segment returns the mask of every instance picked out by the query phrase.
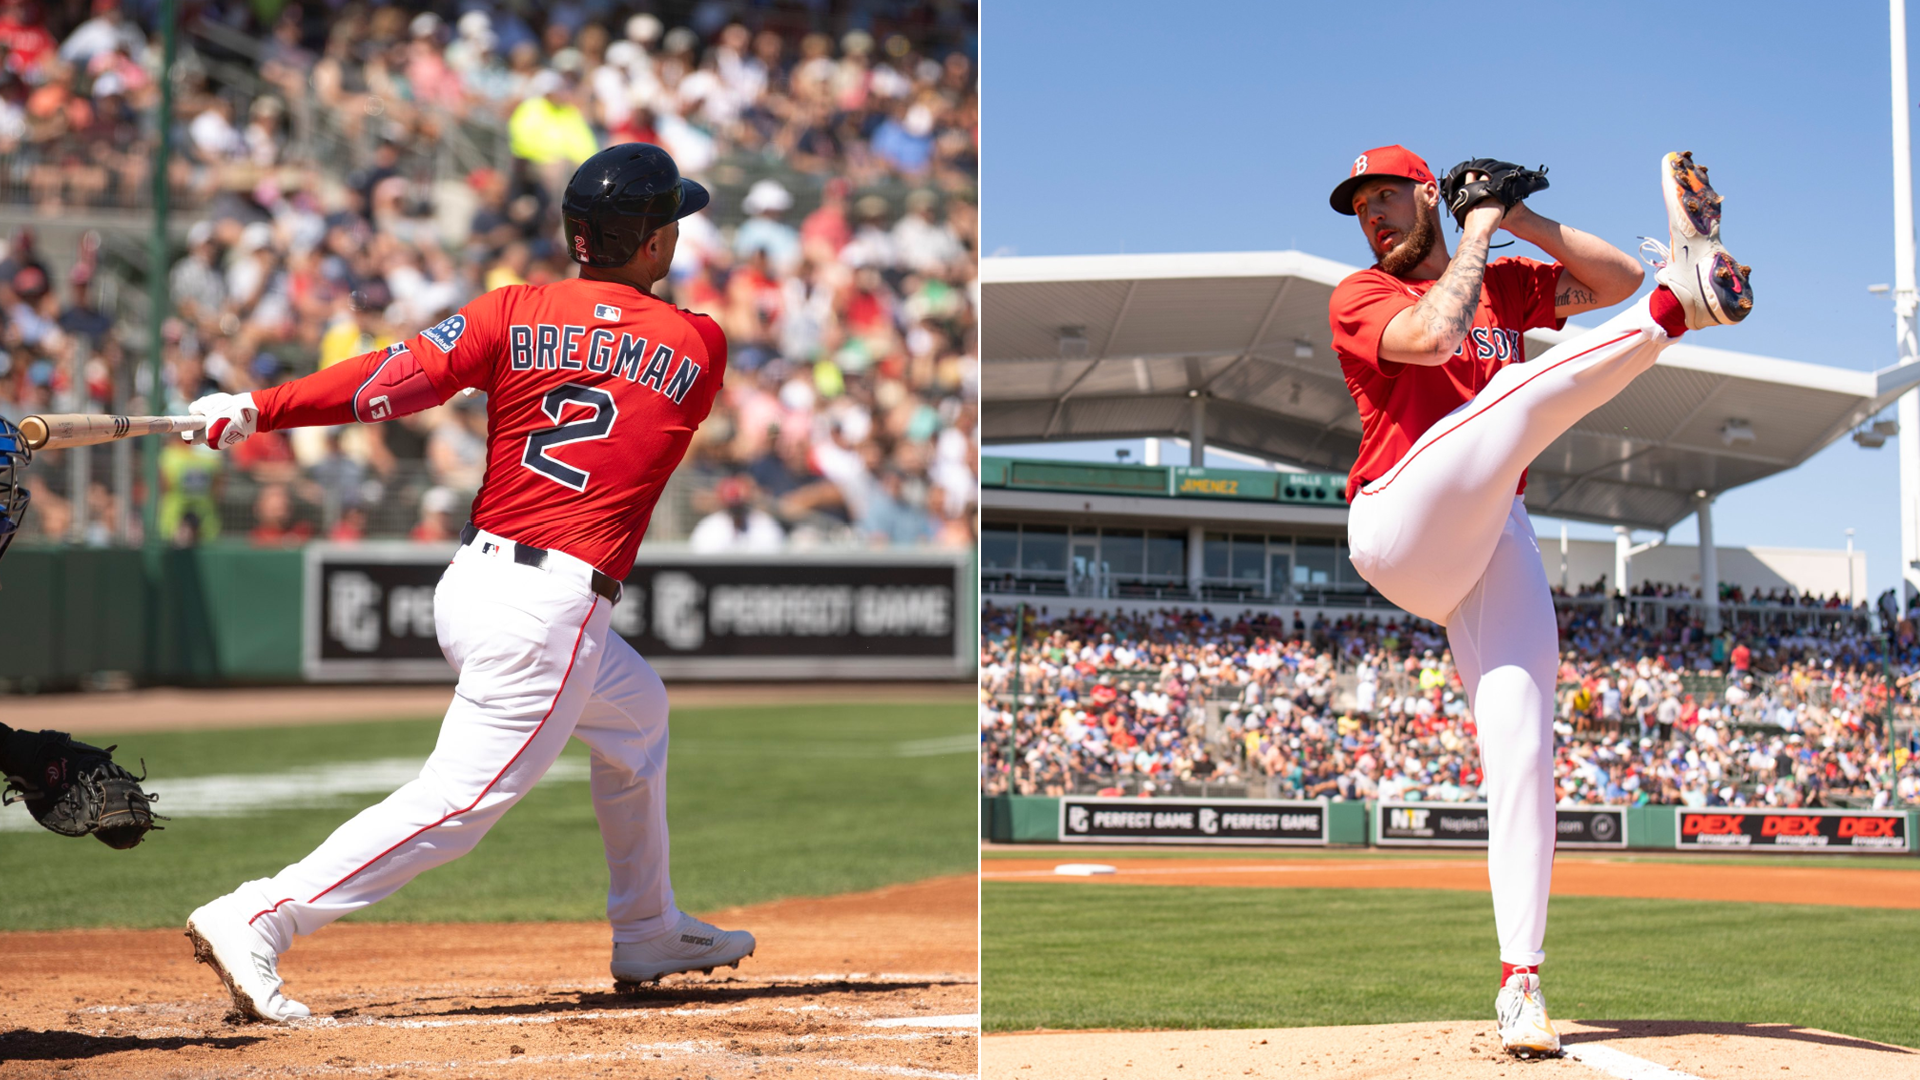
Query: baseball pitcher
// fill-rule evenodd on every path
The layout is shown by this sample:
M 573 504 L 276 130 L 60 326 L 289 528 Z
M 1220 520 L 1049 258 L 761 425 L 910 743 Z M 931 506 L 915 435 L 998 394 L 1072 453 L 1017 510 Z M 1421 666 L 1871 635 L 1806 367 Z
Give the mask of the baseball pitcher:
M 1413 614 L 1444 625 L 1477 722 L 1489 794 L 1489 869 L 1503 971 L 1496 1006 L 1502 1045 L 1515 1056 L 1557 1055 L 1560 1041 L 1548 1017 L 1539 979 L 1555 838 L 1552 711 L 1557 667 L 1557 628 L 1547 580 L 1523 500 L 1528 463 L 1579 419 L 1617 394 L 1687 330 L 1740 322 L 1753 307 L 1748 267 L 1733 261 L 1718 240 L 1722 201 L 1689 153 L 1667 154 L 1659 166 L 1671 245 L 1648 242 L 1658 256 L 1655 290 L 1614 318 L 1528 362 L 1522 350 L 1523 332 L 1626 300 L 1643 282 L 1635 260 L 1604 241 L 1533 212 L 1522 200 L 1547 186 L 1545 173 L 1487 159 L 1464 162 L 1438 181 L 1421 158 L 1397 144 L 1362 153 L 1330 197 L 1333 210 L 1356 217 L 1378 262 L 1339 283 L 1329 303 L 1333 343 L 1363 422 L 1362 442 L 1348 484 L 1351 563 L 1382 595 Z M 1536 245 L 1556 261 L 1488 257 L 1490 243 L 1499 229 Z M 1450 255 L 1440 235 L 1443 203 L 1461 230 L 1458 251 Z
M 645 982 L 678 972 L 736 964 L 756 947 L 751 933 L 718 929 L 677 910 L 669 878 L 665 788 L 669 701 L 658 675 L 609 625 L 611 612 L 660 493 L 720 390 L 727 358 L 725 337 L 710 318 L 673 307 L 649 292 L 672 264 L 680 219 L 706 207 L 709 194 L 652 144 L 625 144 L 593 155 L 573 176 L 562 201 L 570 253 L 583 268 L 578 279 L 490 291 L 442 322 L 398 344 L 256 394 L 206 396 L 189 407 L 208 424 L 195 438 L 229 449 L 255 432 L 299 426 L 380 422 L 439 405 L 466 387 L 487 391 L 489 417 L 486 473 L 458 550 L 435 591 L 438 639 L 459 680 L 436 747 L 418 778 L 345 824 L 308 856 L 269 878 L 251 881 L 193 911 L 186 928 L 198 958 L 217 971 L 241 1013 L 271 1023 L 306 1016 L 310 1010 L 284 995 L 275 964 L 295 938 L 378 902 L 422 872 L 465 854 L 547 771 L 571 735 L 591 747 L 591 790 L 610 873 L 611 970 L 616 982 Z

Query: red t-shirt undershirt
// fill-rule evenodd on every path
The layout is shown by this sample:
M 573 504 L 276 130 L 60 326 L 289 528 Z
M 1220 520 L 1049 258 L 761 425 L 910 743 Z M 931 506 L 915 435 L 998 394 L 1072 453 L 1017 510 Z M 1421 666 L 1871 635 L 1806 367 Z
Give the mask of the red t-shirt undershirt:
M 1507 363 L 1525 361 L 1522 334 L 1531 328 L 1564 326 L 1552 313 L 1561 264 L 1509 257 L 1488 264 L 1472 326 L 1452 358 L 1437 366 L 1410 365 L 1378 358 L 1379 342 L 1389 322 L 1402 311 L 1415 305 L 1438 280 L 1401 280 L 1375 267 L 1351 274 L 1336 287 L 1329 303 L 1333 345 L 1362 421 L 1361 445 L 1346 491 L 1349 502 L 1361 487 L 1389 471 L 1430 426 L 1472 398 Z M 1517 492 L 1525 491 L 1524 471 Z

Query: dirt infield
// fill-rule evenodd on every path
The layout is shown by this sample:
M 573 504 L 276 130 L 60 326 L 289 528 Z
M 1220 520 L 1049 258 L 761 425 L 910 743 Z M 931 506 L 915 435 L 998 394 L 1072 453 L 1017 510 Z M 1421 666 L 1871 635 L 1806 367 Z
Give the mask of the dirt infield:
M 1477 1080 L 1496 1077 L 1583 1080 L 1755 1080 L 1760 1077 L 1870 1077 L 1880 1080 L 1920 1079 L 1920 1052 L 1816 1030 L 1775 1025 L 1645 1021 L 1558 1022 L 1567 1056 L 1554 1060 L 1518 1062 L 1502 1053 L 1491 1022 L 1447 1022 L 1339 1027 L 1162 1032 L 1056 1032 L 989 1036 L 980 1048 L 982 1080 L 1141 1080 L 1154 1076 L 1191 1080 L 1296 1077 L 1318 1080 Z
M 74 733 L 222 729 L 439 716 L 452 698 L 452 685 L 333 686 L 195 690 L 164 688 L 118 692 L 0 696 L 0 709 L 11 727 L 33 729 L 51 728 Z M 897 702 L 910 704 L 972 701 L 976 693 L 972 684 L 943 682 L 899 683 L 732 683 L 670 683 L 669 698 L 675 707 L 715 707 L 856 702 Z
M 1659 862 L 1560 854 L 1555 857 L 1552 886 L 1555 895 L 1569 895 L 1814 904 L 1920 910 L 1920 876 L 1915 870 L 1825 866 L 1805 861 L 1768 865 Z M 1489 886 L 1484 860 L 1322 860 L 1248 861 L 1211 858 L 1194 859 L 1102 857 L 1081 849 L 1055 860 L 987 860 L 980 876 L 986 881 L 1041 881 L 1101 884 L 1248 887 L 1439 889 L 1488 892 Z M 1084 877 L 1055 875 L 1053 865 L 1078 862 L 1116 866 L 1118 873 Z
M 965 875 L 829 899 L 785 901 L 713 914 L 716 922 L 755 931 L 759 950 L 736 971 L 677 977 L 635 992 L 616 992 L 608 974 L 605 924 L 337 924 L 297 943 L 279 965 L 289 992 L 314 1010 L 314 1017 L 284 1028 L 230 1022 L 228 996 L 178 931 L 80 931 L 0 934 L 13 973 L 0 993 L 0 1075 L 11 1078 L 417 1077 L 867 1077 L 970 1078 L 978 1068 L 977 886 Z

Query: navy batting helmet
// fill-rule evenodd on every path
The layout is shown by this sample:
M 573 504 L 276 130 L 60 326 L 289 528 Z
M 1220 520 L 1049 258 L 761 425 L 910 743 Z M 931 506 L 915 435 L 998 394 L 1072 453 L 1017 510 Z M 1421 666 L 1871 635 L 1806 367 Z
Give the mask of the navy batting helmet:
M 31 452 L 18 428 L 0 416 L 0 556 L 4 553 L 22 524 L 29 502 L 29 492 L 20 473 L 31 459 Z
M 627 143 L 598 152 L 579 167 L 565 190 L 562 207 L 571 258 L 581 264 L 602 267 L 624 266 L 655 230 L 707 207 L 710 193 L 697 182 L 682 178 L 670 155 L 660 147 L 644 143 Z

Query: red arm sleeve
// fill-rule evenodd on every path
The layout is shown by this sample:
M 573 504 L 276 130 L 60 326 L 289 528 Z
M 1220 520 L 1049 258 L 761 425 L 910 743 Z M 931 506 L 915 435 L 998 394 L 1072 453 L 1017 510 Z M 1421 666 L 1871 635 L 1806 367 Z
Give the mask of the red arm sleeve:
M 340 425 L 353 422 L 374 423 L 420 411 L 443 403 L 452 393 L 440 393 L 429 379 L 415 355 L 402 344 L 347 360 L 314 374 L 254 393 L 254 400 L 260 411 L 258 430 L 265 431 L 305 426 Z
M 296 427 L 379 422 L 435 407 L 466 387 L 490 390 L 499 343 L 504 288 L 483 296 L 444 321 L 395 346 L 347 360 L 317 373 L 253 394 L 260 412 L 259 431 Z
M 1419 301 L 1388 275 L 1373 269 L 1352 274 L 1338 284 L 1330 300 L 1329 311 L 1334 347 L 1338 354 L 1369 366 L 1390 377 L 1398 374 L 1406 365 L 1379 359 L 1379 346 L 1386 327 L 1397 314 L 1415 305 Z

